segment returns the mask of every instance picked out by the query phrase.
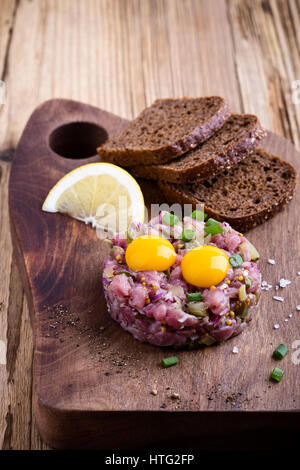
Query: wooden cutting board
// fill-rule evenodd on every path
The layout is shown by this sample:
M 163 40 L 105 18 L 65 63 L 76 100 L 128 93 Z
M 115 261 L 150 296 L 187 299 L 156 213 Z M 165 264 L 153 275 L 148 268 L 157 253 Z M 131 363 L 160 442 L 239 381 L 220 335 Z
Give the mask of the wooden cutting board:
M 83 103 L 59 99 L 49 101 L 38 107 L 30 118 L 19 143 L 12 167 L 9 192 L 12 239 L 28 300 L 34 337 L 34 396 L 35 416 L 40 433 L 47 443 L 58 448 L 124 448 L 178 442 L 198 443 L 210 440 L 224 442 L 224 435 L 229 433 L 241 443 L 250 431 L 265 433 L 267 429 L 295 430 L 299 427 L 300 389 L 300 366 L 292 362 L 292 343 L 300 337 L 300 313 L 295 310 L 300 302 L 300 256 L 299 191 L 286 209 L 271 220 L 249 232 L 248 236 L 261 253 L 263 278 L 274 286 L 283 277 L 292 281 L 291 285 L 276 292 L 286 300 L 282 302 L 273 301 L 274 289 L 263 293 L 257 316 L 243 334 L 223 344 L 199 350 L 175 352 L 180 360 L 179 365 L 168 369 L 161 368 L 160 359 L 174 353 L 169 347 L 164 349 L 140 343 L 111 320 L 106 310 L 101 284 L 101 272 L 107 249 L 91 227 L 63 215 L 42 213 L 41 206 L 49 190 L 65 174 L 79 165 L 99 161 L 94 149 L 128 121 Z M 270 132 L 264 144 L 265 149 L 282 156 L 300 170 L 300 155 L 290 142 Z M 164 202 L 154 183 L 141 183 L 147 202 Z M 272 352 L 281 343 L 287 344 L 291 351 L 279 364 L 272 359 Z M 275 385 L 269 381 L 269 374 L 276 364 L 286 372 L 281 383 Z M 275 259 L 276 265 L 267 264 L 268 257 Z M 239 354 L 231 353 L 234 346 L 238 347 Z M 173 393 L 179 393 L 180 399 L 171 398 Z M 150 394 L 153 388 L 157 389 L 157 395 Z M 280 329 L 273 329 L 278 322 Z

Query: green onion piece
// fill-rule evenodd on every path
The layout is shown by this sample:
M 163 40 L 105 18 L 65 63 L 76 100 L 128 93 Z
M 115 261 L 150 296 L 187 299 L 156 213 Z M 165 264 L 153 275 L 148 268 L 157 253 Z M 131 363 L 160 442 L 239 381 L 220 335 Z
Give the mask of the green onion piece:
M 216 224 L 220 224 L 220 222 L 215 219 L 211 218 L 209 218 L 206 223 L 207 226 Z
M 176 215 L 170 213 L 166 213 L 163 215 L 162 222 L 167 225 L 173 226 L 177 224 L 178 224 L 179 219 L 178 218 Z
M 273 354 L 273 358 L 278 359 L 283 359 L 288 352 L 289 351 L 287 346 L 285 344 L 281 344 L 274 350 Z
M 223 232 L 223 228 L 221 227 L 220 222 L 219 222 L 214 219 L 210 218 L 206 223 L 206 225 L 204 229 L 206 233 L 213 235 L 215 235 Z
M 179 359 L 175 356 L 170 356 L 172 357 L 163 358 L 161 362 L 163 367 L 166 368 L 177 364 L 178 362 L 179 364 Z
M 275 367 L 272 372 L 270 376 L 270 379 L 274 381 L 280 382 L 283 376 L 284 372 L 283 370 L 277 367 Z
M 243 261 L 242 257 L 238 254 L 233 254 L 229 259 L 230 264 L 234 267 L 238 267 L 242 265 Z
M 191 215 L 191 218 L 196 219 L 194 220 L 204 221 L 207 216 L 207 214 L 206 214 L 202 211 L 198 210 L 194 210 Z
M 188 293 L 186 296 L 188 301 L 201 301 L 203 300 L 203 296 L 201 292 L 197 292 L 193 293 Z
M 192 229 L 184 229 L 182 233 L 181 240 L 185 241 L 183 242 L 188 242 L 193 239 L 195 235 L 195 231 Z

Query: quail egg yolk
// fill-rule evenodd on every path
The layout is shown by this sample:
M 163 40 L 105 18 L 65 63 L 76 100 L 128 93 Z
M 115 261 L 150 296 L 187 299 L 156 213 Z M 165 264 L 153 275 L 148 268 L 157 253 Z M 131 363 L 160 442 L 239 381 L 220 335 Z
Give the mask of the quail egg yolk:
M 125 253 L 126 262 L 130 269 L 137 271 L 144 271 L 149 270 L 164 271 L 174 264 L 176 257 L 176 253 L 171 243 L 163 237 L 154 235 L 143 235 L 133 240 L 128 246 Z
M 181 263 L 182 277 L 189 283 L 198 287 L 210 287 L 219 284 L 226 276 L 229 266 L 229 260 L 225 253 L 220 249 L 216 247 L 208 245 L 197 247 L 187 252 L 183 257 Z

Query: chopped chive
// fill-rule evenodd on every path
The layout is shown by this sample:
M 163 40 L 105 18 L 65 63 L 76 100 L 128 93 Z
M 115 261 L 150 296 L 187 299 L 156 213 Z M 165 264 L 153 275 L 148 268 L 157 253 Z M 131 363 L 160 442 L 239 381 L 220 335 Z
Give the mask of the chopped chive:
M 273 354 L 273 358 L 278 359 L 283 359 L 288 352 L 289 351 L 287 346 L 285 344 L 281 344 L 274 350 Z
M 194 238 L 195 232 L 193 229 L 184 229 L 182 233 L 181 240 L 185 242 L 188 242 Z
M 283 370 L 277 367 L 275 367 L 272 372 L 270 376 L 270 379 L 274 381 L 280 382 L 283 376 L 284 372 Z
M 172 357 L 163 358 L 161 362 L 163 367 L 166 368 L 177 364 L 178 362 L 179 364 L 179 359 L 175 356 L 170 356 Z
M 215 219 L 211 218 L 209 218 L 206 222 L 206 224 L 207 226 L 216 224 L 220 224 L 220 222 Z
M 203 296 L 201 292 L 196 292 L 194 293 L 190 293 L 186 294 L 186 297 L 188 301 L 201 301 L 203 300 Z
M 220 222 L 219 222 L 214 219 L 210 218 L 206 223 L 206 225 L 204 229 L 206 233 L 213 235 L 215 235 L 223 232 L 223 228 L 221 227 Z
M 163 215 L 162 222 L 167 225 L 173 226 L 177 224 L 179 220 L 177 216 L 168 212 Z
M 191 214 L 191 218 L 195 219 L 196 220 L 204 221 L 207 216 L 207 214 L 206 214 L 202 211 L 198 210 L 194 210 Z
M 204 228 L 204 229 L 206 233 L 213 235 L 219 234 L 223 232 L 222 226 L 221 228 L 220 225 L 212 225 L 210 226 Z
M 242 265 L 243 261 L 242 257 L 238 254 L 233 254 L 229 259 L 230 264 L 234 267 L 238 267 Z

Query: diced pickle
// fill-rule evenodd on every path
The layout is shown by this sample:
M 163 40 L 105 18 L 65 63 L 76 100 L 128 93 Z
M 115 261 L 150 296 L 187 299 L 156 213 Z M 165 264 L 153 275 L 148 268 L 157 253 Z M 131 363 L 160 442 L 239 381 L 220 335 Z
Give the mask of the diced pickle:
M 209 334 L 202 337 L 202 338 L 198 340 L 199 345 L 200 344 L 207 345 L 207 346 L 211 345 L 216 342 L 216 339 L 211 336 Z
M 245 301 L 246 297 L 247 297 L 246 290 L 246 285 L 244 284 L 242 284 L 239 289 L 239 299 L 241 302 Z
M 187 305 L 187 309 L 190 314 L 201 317 L 205 317 L 207 314 L 207 305 L 203 302 L 189 302 Z
M 248 304 L 244 301 L 239 308 L 237 312 L 237 316 L 241 318 L 242 321 L 246 321 L 250 313 L 250 309 Z
M 243 248 L 244 247 L 250 252 L 251 260 L 254 261 L 258 261 L 260 257 L 259 253 L 252 243 L 251 243 L 248 241 L 244 242 L 239 246 L 239 248 Z
M 253 279 L 250 277 L 246 277 L 245 279 L 245 283 L 246 287 L 251 287 L 253 283 Z

